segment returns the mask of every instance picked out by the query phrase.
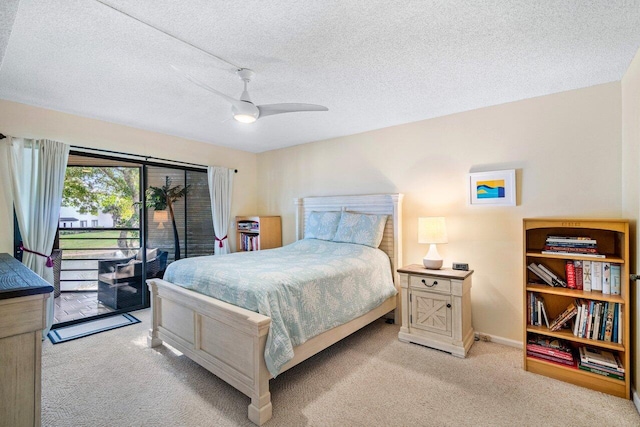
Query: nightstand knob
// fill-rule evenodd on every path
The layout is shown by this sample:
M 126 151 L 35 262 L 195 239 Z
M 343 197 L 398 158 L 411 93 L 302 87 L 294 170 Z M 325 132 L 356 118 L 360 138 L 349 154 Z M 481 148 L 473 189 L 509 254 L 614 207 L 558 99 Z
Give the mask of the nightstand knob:
M 446 306 L 447 308 L 451 308 L 451 304 L 449 302 Z
M 422 282 L 425 286 L 430 287 L 436 286 L 438 283 L 439 282 L 435 281 L 431 284 L 428 284 L 425 279 L 422 279 Z

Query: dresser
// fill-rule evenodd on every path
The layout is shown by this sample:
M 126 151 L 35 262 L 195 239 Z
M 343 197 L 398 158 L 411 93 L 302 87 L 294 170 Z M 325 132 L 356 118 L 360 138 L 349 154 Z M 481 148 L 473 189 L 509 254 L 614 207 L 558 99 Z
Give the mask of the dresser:
M 473 271 L 461 271 L 449 269 L 431 270 L 426 269 L 421 265 L 414 264 L 398 269 L 401 287 L 402 325 L 399 334 L 399 341 L 419 344 L 448 352 L 455 356 L 464 358 L 474 341 L 474 331 L 472 325 L 470 292 L 472 284 L 471 279 Z
M 42 332 L 46 324 L 46 302 L 54 289 L 50 284 L 8 254 L 0 254 L 0 426 L 5 427 L 40 426 L 41 418 L 41 358 Z

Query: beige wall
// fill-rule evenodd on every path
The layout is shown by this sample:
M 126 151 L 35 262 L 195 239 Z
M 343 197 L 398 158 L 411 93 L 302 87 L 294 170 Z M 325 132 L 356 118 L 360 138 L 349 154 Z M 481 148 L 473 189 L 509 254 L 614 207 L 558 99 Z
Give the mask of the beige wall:
M 0 100 L 0 132 L 18 137 L 53 139 L 76 146 L 105 149 L 128 153 L 182 161 L 205 165 L 217 165 L 238 169 L 234 182 L 232 216 L 256 212 L 257 185 L 256 166 L 257 158 L 255 154 L 138 129 L 31 106 Z M 7 191 L 6 182 L 0 184 L 0 224 L 12 224 L 12 204 Z M 13 227 L 0 227 L 0 252 L 13 253 Z M 231 244 L 235 246 L 235 240 L 230 238 Z
M 462 113 L 340 138 L 258 154 L 258 209 L 260 214 L 277 214 L 283 216 L 283 241 L 288 244 L 295 239 L 293 198 L 307 196 L 401 192 L 405 194 L 404 215 L 404 264 L 420 263 L 428 247 L 417 244 L 417 218 L 421 216 L 446 216 L 450 243 L 438 247 L 447 265 L 453 261 L 468 262 L 474 271 L 472 295 L 474 328 L 481 332 L 516 341 L 522 341 L 522 218 L 541 216 L 621 217 L 621 106 L 620 83 L 616 82 Z M 518 205 L 514 207 L 471 207 L 466 204 L 467 172 L 516 168 L 518 184 Z
M 632 220 L 632 238 L 631 251 L 635 256 L 630 267 L 630 272 L 637 273 L 640 265 L 640 255 L 637 250 L 640 246 L 639 241 L 640 237 L 637 228 L 638 219 L 640 215 L 640 175 L 638 170 L 640 163 L 640 52 L 639 50 L 621 82 L 622 106 L 622 187 L 623 215 Z M 640 340 L 640 328 L 638 328 L 638 307 L 640 307 L 640 292 L 636 292 L 638 283 L 631 282 L 631 286 L 634 305 L 632 323 L 632 330 L 633 348 L 632 359 L 633 373 L 632 382 L 637 390 L 640 379 L 640 352 L 639 348 Z

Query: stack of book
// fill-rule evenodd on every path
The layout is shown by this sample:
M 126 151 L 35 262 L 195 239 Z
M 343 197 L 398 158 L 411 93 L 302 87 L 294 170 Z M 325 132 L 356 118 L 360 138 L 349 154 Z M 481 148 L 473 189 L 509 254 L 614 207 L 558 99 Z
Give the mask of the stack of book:
M 580 356 L 579 367 L 582 370 L 620 380 L 624 380 L 625 376 L 625 370 L 618 355 L 611 352 L 599 349 L 587 347 L 580 347 L 579 352 Z
M 545 246 L 542 253 L 549 254 L 575 255 L 600 258 L 604 258 L 605 256 L 597 252 L 597 241 L 586 236 L 547 236 Z
M 623 335 L 623 312 L 621 304 L 611 302 L 587 300 L 580 299 L 576 301 L 578 313 L 577 313 L 573 328 L 573 334 L 578 337 L 617 343 L 621 344 Z
M 555 287 L 567 287 L 567 283 L 559 276 L 542 263 L 536 264 L 532 262 L 532 263 L 526 267 L 531 271 L 537 276 L 544 281 L 544 283 L 550 286 Z
M 549 362 L 571 367 L 576 367 L 576 362 L 574 358 L 572 349 L 569 343 L 560 339 L 556 339 L 535 334 L 528 334 L 526 349 L 527 353 L 527 356 Z
M 546 311 L 546 307 L 543 299 L 540 295 L 530 292 L 527 295 L 527 316 L 528 324 L 536 326 L 542 326 L 543 324 L 549 327 L 550 325 Z
M 240 237 L 241 247 L 241 251 L 253 251 L 258 250 L 259 236 L 258 234 L 253 234 L 241 233 Z
M 577 315 L 578 311 L 578 307 L 577 303 L 573 302 L 567 306 L 567 308 L 554 319 L 552 321 L 549 325 L 549 331 L 557 331 L 568 325 L 571 320 Z

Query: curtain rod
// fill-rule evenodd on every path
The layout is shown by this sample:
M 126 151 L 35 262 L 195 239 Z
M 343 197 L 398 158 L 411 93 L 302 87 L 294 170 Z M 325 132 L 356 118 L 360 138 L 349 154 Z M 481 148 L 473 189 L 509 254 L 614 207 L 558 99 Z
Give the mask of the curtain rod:
M 7 138 L 6 137 L 4 134 L 0 133 L 0 140 Z
M 161 158 L 151 156 L 147 156 L 134 154 L 102 149 L 82 147 L 71 145 L 70 148 L 78 150 L 83 150 L 87 152 L 91 152 L 94 151 L 127 156 L 147 160 L 157 160 L 165 162 L 175 163 L 185 165 L 194 166 L 200 168 L 206 169 L 208 166 L 204 165 L 192 163 L 180 161 Z M 238 173 L 238 169 L 234 169 L 234 173 Z

